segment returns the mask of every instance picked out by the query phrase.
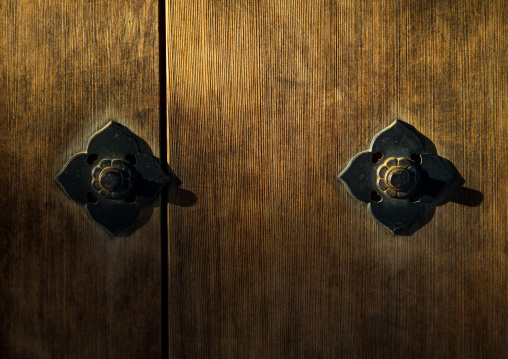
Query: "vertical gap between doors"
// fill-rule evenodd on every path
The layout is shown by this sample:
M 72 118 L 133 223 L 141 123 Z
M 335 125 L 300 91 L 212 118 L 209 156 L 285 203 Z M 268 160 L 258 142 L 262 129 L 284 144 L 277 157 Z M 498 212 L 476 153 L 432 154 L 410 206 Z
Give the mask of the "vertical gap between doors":
M 169 248 L 168 225 L 168 207 L 166 199 L 168 198 L 168 186 L 165 186 L 161 194 L 160 221 L 161 226 L 160 231 L 161 235 L 160 239 L 161 255 L 161 358 L 165 359 L 169 359 Z M 166 0 L 158 0 L 158 21 L 159 43 L 159 83 L 160 103 L 159 107 L 160 117 L 159 129 L 160 135 L 159 139 L 160 147 L 160 158 L 162 165 L 166 168 L 168 162 L 167 129 L 167 80 L 166 31 Z

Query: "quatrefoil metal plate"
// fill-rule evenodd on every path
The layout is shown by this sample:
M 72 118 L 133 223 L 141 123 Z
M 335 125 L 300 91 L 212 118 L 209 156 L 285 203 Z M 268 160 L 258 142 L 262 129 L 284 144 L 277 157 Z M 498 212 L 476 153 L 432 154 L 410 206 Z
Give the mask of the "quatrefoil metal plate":
M 112 235 L 117 235 L 135 219 L 140 210 L 140 206 L 148 204 L 156 198 L 165 184 L 171 181 L 170 177 L 164 173 L 158 160 L 150 154 L 141 153 L 136 140 L 125 127 L 115 122 L 111 122 L 91 137 L 88 144 L 87 151 L 75 154 L 55 178 L 70 198 L 79 203 L 84 204 L 90 217 L 102 226 Z
M 399 234 L 419 217 L 426 205 L 433 203 L 454 178 L 453 172 L 437 154 L 425 150 L 424 143 L 419 134 L 403 121 L 396 120 L 393 124 L 376 135 L 373 140 L 369 151 L 362 152 L 356 155 L 338 177 L 346 187 L 351 195 L 358 200 L 368 204 L 368 208 L 373 217 L 389 229 L 395 234 Z

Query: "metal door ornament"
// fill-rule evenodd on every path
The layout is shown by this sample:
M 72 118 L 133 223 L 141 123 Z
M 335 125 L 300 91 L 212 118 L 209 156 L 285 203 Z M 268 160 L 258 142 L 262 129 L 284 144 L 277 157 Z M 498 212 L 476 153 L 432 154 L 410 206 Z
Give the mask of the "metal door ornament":
M 88 144 L 87 152 L 78 153 L 73 156 L 55 178 L 70 198 L 79 203 L 84 204 L 89 215 L 112 235 L 117 235 L 135 219 L 140 210 L 140 206 L 148 204 L 156 198 L 164 185 L 171 181 L 171 177 L 164 173 L 158 160 L 150 154 L 141 153 L 135 138 L 130 134 L 126 128 L 115 122 L 111 122 L 91 137 Z
M 403 121 L 396 120 L 393 124 L 376 135 L 372 142 L 370 151 L 362 152 L 356 155 L 338 177 L 344 184 L 352 196 L 362 202 L 368 203 L 368 208 L 373 217 L 389 229 L 395 234 L 399 234 L 419 217 L 423 210 L 425 205 L 435 201 L 443 191 L 454 179 L 453 171 L 436 154 L 426 152 L 423 142 L 419 135 Z

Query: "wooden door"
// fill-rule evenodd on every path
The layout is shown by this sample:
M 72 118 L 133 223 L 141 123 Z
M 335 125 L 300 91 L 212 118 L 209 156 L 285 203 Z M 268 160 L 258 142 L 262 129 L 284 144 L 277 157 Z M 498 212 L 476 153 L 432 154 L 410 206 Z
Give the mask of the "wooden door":
M 168 208 L 169 272 L 169 319 L 170 355 L 175 358 L 269 358 L 274 357 L 307 358 L 503 358 L 508 356 L 507 245 L 506 159 L 507 147 L 508 3 L 504 1 L 301 1 L 237 1 L 175 0 L 167 3 L 167 114 L 168 161 L 186 189 L 198 198 L 194 206 Z M 355 154 L 368 149 L 372 138 L 396 119 L 404 120 L 426 135 L 435 145 L 439 154 L 453 163 L 465 182 L 430 218 L 421 218 L 422 227 L 411 236 L 394 236 L 371 217 L 365 204 L 355 201 L 335 178 Z
M 96 1 L 10 0 L 0 2 L 0 162 L 2 166 L 0 206 L 0 358 L 279 358 L 504 358 L 508 356 L 507 245 L 506 165 L 507 142 L 508 4 L 504 1 L 375 0 L 371 1 L 251 0 Z M 373 137 L 397 118 L 408 122 L 431 140 L 441 156 L 451 161 L 464 181 L 434 213 L 419 219 L 420 228 L 410 236 L 394 236 L 370 216 L 365 204 L 355 201 L 336 177 L 356 153 L 368 149 Z M 159 200 L 151 204 L 129 231 L 118 237 L 111 237 L 59 188 L 53 178 L 72 155 L 85 149 L 89 137 L 111 119 L 120 122 L 145 140 L 178 177 Z
M 4 170 L 0 182 L 3 193 L 0 200 L 0 358 L 160 358 L 161 348 L 161 229 L 159 201 L 145 213 L 144 225 L 128 236 L 112 237 L 87 215 L 84 206 L 72 202 L 53 179 L 73 154 L 85 151 L 90 136 L 113 119 L 122 123 L 146 141 L 156 154 L 159 149 L 159 69 L 158 2 L 143 0 L 115 1 L 6 0 L 0 2 L 0 161 Z

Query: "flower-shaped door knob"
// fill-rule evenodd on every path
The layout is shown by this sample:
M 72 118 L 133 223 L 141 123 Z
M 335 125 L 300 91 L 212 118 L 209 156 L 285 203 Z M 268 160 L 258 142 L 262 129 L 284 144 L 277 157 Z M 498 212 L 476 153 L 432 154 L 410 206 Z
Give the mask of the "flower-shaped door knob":
M 362 152 L 355 156 L 344 170 L 339 177 L 351 194 L 360 201 L 368 203 L 369 209 L 374 218 L 390 229 L 394 234 L 398 234 L 416 220 L 424 208 L 424 205 L 435 201 L 446 186 L 453 181 L 454 177 L 452 170 L 436 154 L 426 152 L 419 134 L 402 121 L 398 120 L 381 132 L 373 139 L 370 151 Z
M 72 157 L 55 179 L 62 187 L 71 199 L 86 205 L 87 211 L 92 218 L 106 229 L 113 235 L 117 234 L 133 221 L 140 211 L 140 206 L 153 201 L 158 195 L 163 186 L 171 180 L 169 176 L 164 173 L 158 160 L 152 155 L 141 153 L 134 137 L 122 126 L 115 122 L 111 122 L 92 137 L 88 144 L 87 152 L 78 153 Z

